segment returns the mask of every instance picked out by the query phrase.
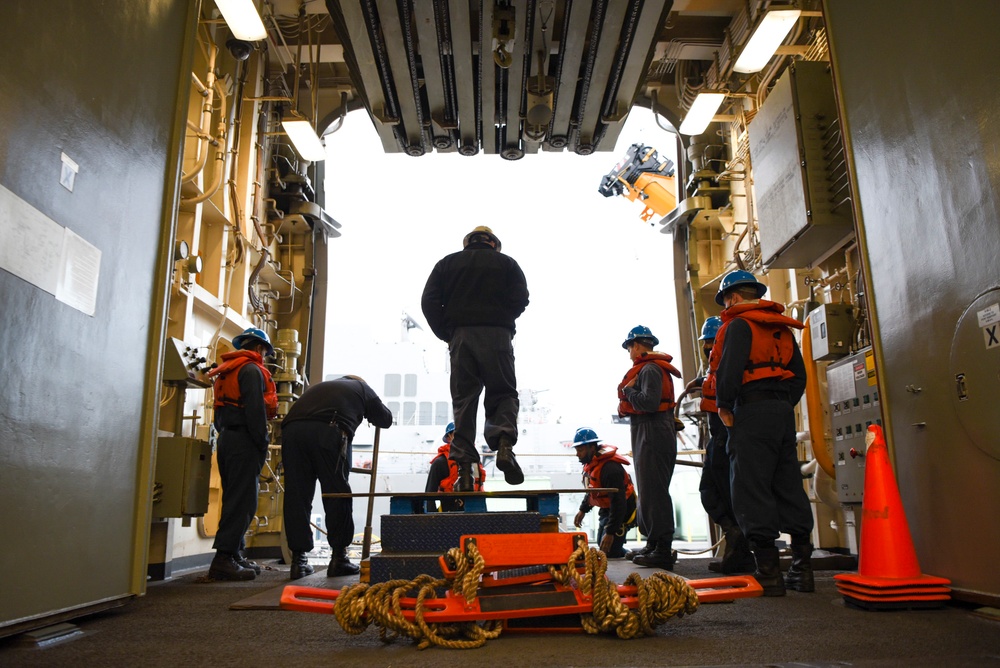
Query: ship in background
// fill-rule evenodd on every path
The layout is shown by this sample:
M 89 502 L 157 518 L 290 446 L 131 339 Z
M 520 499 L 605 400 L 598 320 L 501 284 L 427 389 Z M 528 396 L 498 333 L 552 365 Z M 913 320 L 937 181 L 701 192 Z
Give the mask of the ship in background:
M 375 492 L 404 494 L 424 491 L 431 460 L 436 454 L 447 424 L 452 421 L 447 349 L 435 339 L 429 346 L 414 320 L 403 313 L 400 340 L 386 343 L 372 342 L 368 348 L 350 351 L 354 364 L 348 372 L 326 374 L 327 381 L 349 373 L 361 376 L 373 387 L 393 414 L 393 427 L 379 431 L 378 457 L 374 458 L 375 428 L 362 421 L 353 443 L 353 471 L 349 480 L 354 494 L 367 494 L 372 490 L 370 471 L 375 471 Z M 510 487 L 493 464 L 493 455 L 482 439 L 484 416 L 481 404 L 477 419 L 478 445 L 487 474 L 485 491 L 544 489 L 582 491 L 560 495 L 560 529 L 576 530 L 571 523 L 583 497 L 582 467 L 576 458 L 572 440 L 577 428 L 585 425 L 595 430 L 604 443 L 617 446 L 630 459 L 630 424 L 609 412 L 586 425 L 566 424 L 546 398 L 545 390 L 519 388 L 518 440 L 514 450 L 525 476 L 524 484 Z M 710 548 L 708 519 L 701 505 L 698 489 L 701 468 L 677 465 L 671 488 L 677 526 L 675 546 L 683 550 L 702 551 Z M 320 493 L 318 485 L 313 507 L 316 547 L 310 557 L 320 563 L 327 555 Z M 691 427 L 679 433 L 678 448 L 695 452 L 678 458 L 689 464 L 702 461 L 695 433 L 698 421 L 690 421 Z M 367 500 L 362 497 L 354 499 L 355 541 L 352 552 L 359 554 L 367 519 Z M 389 497 L 376 496 L 372 518 L 373 551 L 378 551 L 380 516 L 389 513 Z M 488 498 L 487 510 L 524 510 L 524 499 Z M 589 513 L 583 528 L 592 540 L 596 539 L 597 513 Z M 629 533 L 629 540 L 640 540 L 635 528 Z

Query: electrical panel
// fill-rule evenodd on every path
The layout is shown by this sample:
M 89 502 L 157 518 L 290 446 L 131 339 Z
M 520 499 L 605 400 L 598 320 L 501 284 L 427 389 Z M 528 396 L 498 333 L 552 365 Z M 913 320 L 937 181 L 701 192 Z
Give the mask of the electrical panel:
M 174 338 L 167 338 L 165 345 L 163 377 L 164 382 L 178 384 L 182 383 L 186 386 L 204 388 L 211 387 L 214 382 L 205 375 L 209 369 L 206 358 L 198 355 L 198 349 L 188 345 L 182 341 Z
M 854 319 L 852 305 L 840 303 L 841 304 L 822 304 L 809 312 L 810 332 L 813 359 L 817 361 L 827 361 L 841 358 L 849 353 L 854 331 Z
M 210 479 L 212 450 L 209 442 L 185 437 L 160 437 L 157 442 L 157 448 L 152 513 L 153 517 L 183 517 L 202 516 L 207 511 Z
M 854 227 L 837 109 L 829 64 L 821 61 L 802 61 L 790 66 L 775 85 L 748 128 L 758 216 L 760 245 L 764 264 L 773 268 L 811 267 L 837 249 L 853 235 Z
M 828 395 L 830 404 L 831 423 L 834 437 L 834 462 L 838 500 L 842 503 L 861 503 L 864 489 L 866 441 L 867 427 L 873 424 L 882 425 L 880 396 L 875 375 L 874 355 L 871 348 L 867 348 L 827 366 Z

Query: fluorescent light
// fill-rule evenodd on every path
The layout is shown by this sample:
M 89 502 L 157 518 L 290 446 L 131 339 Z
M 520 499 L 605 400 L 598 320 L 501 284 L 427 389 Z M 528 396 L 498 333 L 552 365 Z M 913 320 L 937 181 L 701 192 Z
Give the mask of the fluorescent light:
M 690 135 L 699 135 L 703 133 L 713 119 L 726 97 L 725 93 L 710 92 L 698 94 L 678 130 L 681 134 Z
M 801 10 L 769 10 L 757 27 L 740 54 L 733 68 L 736 72 L 747 73 L 757 72 L 763 69 L 786 37 L 801 14 Z
M 252 0 L 216 0 L 216 4 L 226 23 L 232 32 L 235 38 L 247 41 L 257 41 L 267 38 L 267 32 L 259 14 Z
M 301 117 L 292 116 L 282 119 L 282 127 L 298 153 L 303 159 L 315 162 L 324 160 L 326 156 L 325 148 L 309 120 Z

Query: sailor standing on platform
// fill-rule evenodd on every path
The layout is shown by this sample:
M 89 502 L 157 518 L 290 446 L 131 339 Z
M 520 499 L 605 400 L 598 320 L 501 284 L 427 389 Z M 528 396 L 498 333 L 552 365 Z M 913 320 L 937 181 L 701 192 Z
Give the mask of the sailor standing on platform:
M 435 335 L 449 346 L 451 366 L 450 386 L 456 430 L 450 456 L 460 468 L 454 491 L 472 491 L 474 486 L 474 464 L 480 463 L 480 454 L 475 446 L 477 413 L 481 394 L 485 415 L 484 436 L 491 451 L 496 452 L 495 465 L 502 472 L 508 485 L 523 484 L 524 476 L 512 450 L 518 438 L 517 419 L 519 408 L 512 338 L 515 333 L 515 322 L 529 304 L 529 296 L 525 277 L 516 260 L 501 252 L 501 242 L 488 226 L 478 226 L 465 236 L 462 250 L 446 256 L 435 265 L 424 287 L 421 303 L 423 313 Z

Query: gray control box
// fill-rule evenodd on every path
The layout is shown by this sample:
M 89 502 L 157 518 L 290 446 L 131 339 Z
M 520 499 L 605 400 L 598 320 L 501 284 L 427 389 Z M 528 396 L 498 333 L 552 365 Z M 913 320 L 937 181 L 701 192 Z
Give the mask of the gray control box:
M 849 353 L 854 331 L 854 319 L 852 305 L 840 303 L 841 304 L 822 304 L 809 312 L 810 330 L 813 359 L 820 361 L 827 361 L 841 358 Z
M 866 437 L 867 427 L 873 424 L 882 425 L 882 418 L 879 390 L 876 383 L 874 357 L 872 348 L 866 348 L 827 366 L 827 375 L 832 429 L 834 438 L 834 462 L 838 500 L 843 503 L 861 503 L 864 490 Z

